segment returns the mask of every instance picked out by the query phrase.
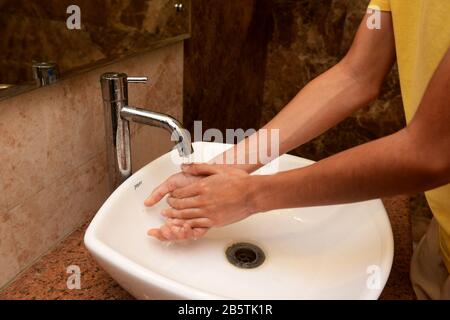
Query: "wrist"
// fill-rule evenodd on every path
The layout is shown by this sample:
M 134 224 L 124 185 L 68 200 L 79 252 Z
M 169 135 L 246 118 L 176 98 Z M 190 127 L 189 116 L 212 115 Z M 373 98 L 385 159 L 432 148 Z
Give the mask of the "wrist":
M 268 204 L 268 201 L 270 197 L 268 193 L 269 188 L 268 187 L 269 181 L 268 183 L 269 176 L 261 175 L 253 175 L 248 177 L 247 181 L 248 199 L 250 215 L 257 213 L 265 212 L 271 210 Z

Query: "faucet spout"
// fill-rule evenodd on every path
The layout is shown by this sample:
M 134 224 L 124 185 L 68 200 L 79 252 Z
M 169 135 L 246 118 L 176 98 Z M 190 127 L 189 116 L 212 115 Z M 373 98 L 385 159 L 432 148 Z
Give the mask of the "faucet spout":
M 112 72 L 103 74 L 101 78 L 101 85 L 103 98 L 105 122 L 109 177 L 110 183 L 110 191 L 112 192 L 121 184 L 132 175 L 130 131 L 129 124 L 131 121 L 155 127 L 161 128 L 171 133 L 171 140 L 175 142 L 179 153 L 181 157 L 188 157 L 193 151 L 189 134 L 176 119 L 164 114 L 153 112 L 143 109 L 128 106 L 128 83 L 146 83 L 147 77 L 129 77 L 123 73 Z
M 121 109 L 121 117 L 126 120 L 163 129 L 167 131 L 171 134 L 171 140 L 176 143 L 177 149 L 181 157 L 189 157 L 193 152 L 193 150 L 190 137 L 187 132 L 182 126 L 179 121 L 168 115 L 163 114 L 150 111 L 144 109 L 126 106 Z

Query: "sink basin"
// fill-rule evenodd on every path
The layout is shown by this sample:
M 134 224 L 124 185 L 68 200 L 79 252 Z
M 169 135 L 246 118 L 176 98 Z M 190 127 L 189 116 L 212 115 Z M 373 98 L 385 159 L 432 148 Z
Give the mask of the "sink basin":
M 163 243 L 146 235 L 147 229 L 161 225 L 165 222 L 159 212 L 168 205 L 164 201 L 152 208 L 145 208 L 143 201 L 154 188 L 172 174 L 178 172 L 181 161 L 177 152 L 173 151 L 152 162 L 135 174 L 118 188 L 103 205 L 91 223 L 85 235 L 85 245 L 97 261 L 120 285 L 138 299 L 378 299 L 389 275 L 393 258 L 393 237 L 387 214 L 380 200 L 344 205 L 278 210 L 252 216 L 248 219 L 226 227 L 211 230 L 204 238 L 185 242 Z M 230 263 L 230 247 L 237 243 L 251 244 L 261 249 L 265 257 L 260 265 L 251 269 L 245 269 Z M 207 161 L 230 147 L 230 145 L 200 142 L 194 144 L 194 162 Z M 278 167 L 282 171 L 310 165 L 312 161 L 288 155 L 279 158 Z M 233 258 L 255 259 L 254 250 L 245 247 Z

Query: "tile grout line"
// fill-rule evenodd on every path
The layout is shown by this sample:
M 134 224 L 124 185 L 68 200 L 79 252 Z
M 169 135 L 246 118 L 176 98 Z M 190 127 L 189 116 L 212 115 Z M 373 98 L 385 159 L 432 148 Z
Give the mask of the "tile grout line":
M 64 234 L 61 238 L 57 240 L 55 244 L 50 247 L 37 257 L 25 265 L 12 279 L 8 281 L 2 286 L 0 286 L 0 295 L 11 285 L 30 269 L 32 267 L 44 257 L 49 254 L 53 251 L 59 246 L 71 235 L 76 231 L 85 225 L 85 224 L 93 219 L 94 214 L 91 214 L 89 218 L 77 225 L 71 230 Z
M 40 188 L 35 192 L 29 196 L 22 198 L 22 202 L 12 205 L 13 206 L 6 205 L 6 212 L 9 212 L 13 210 L 21 205 L 25 202 L 29 200 L 36 195 L 46 189 L 51 185 L 57 181 L 66 177 L 72 174 L 77 170 L 91 161 L 100 155 L 106 152 L 106 148 L 100 151 L 95 155 L 91 157 L 87 160 L 85 161 L 81 164 L 68 170 L 65 174 L 54 178 L 45 185 Z

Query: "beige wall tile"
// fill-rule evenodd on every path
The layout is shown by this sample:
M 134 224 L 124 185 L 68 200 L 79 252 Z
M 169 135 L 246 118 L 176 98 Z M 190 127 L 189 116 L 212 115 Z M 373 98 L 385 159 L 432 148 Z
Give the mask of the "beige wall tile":
M 167 153 L 172 149 L 174 145 L 171 141 L 171 135 L 165 131 L 158 128 L 144 127 L 132 138 L 132 164 L 133 172 L 136 172 L 147 164 L 154 160 L 163 154 Z
M 0 212 L 6 212 L 7 210 L 6 196 L 3 182 L 3 178 L 1 178 L 4 174 L 2 169 L 0 167 Z
M 66 235 L 92 216 L 108 196 L 108 182 L 106 168 L 103 110 L 99 80 L 101 74 L 110 71 L 126 72 L 130 75 L 145 75 L 151 77 L 148 85 L 134 85 L 130 87 L 130 104 L 154 111 L 167 113 L 181 120 L 182 116 L 183 56 L 183 43 L 174 45 L 138 56 L 62 81 L 55 85 L 37 90 L 12 98 L 0 101 L 0 178 L 0 285 L 6 282 L 35 259 L 47 251 Z M 170 136 L 162 130 L 133 125 L 133 162 L 136 170 L 171 149 Z
M 78 168 L 69 174 L 57 180 L 52 184 L 10 211 L 10 228 L 4 231 L 13 236 L 17 249 L 17 260 L 22 268 L 44 253 L 66 235 L 97 211 L 108 195 L 105 153 L 101 153 L 86 164 Z
M 107 71 L 117 71 L 126 72 L 130 75 L 148 75 L 151 79 L 148 85 L 133 85 L 130 89 L 130 103 L 156 111 L 168 113 L 181 120 L 182 114 L 182 44 L 177 44 L 159 50 L 119 62 L 81 76 L 70 78 L 55 85 L 0 102 L 0 141 L 1 159 L 5 169 L 2 175 L 4 182 L 3 189 L 7 195 L 7 208 L 12 208 L 75 168 L 81 165 L 100 152 L 105 151 L 104 135 L 103 108 L 100 91 L 99 79 L 101 74 Z
M 12 236 L 10 224 L 10 216 L 5 212 L 0 210 L 0 288 L 4 285 L 16 275 L 20 271 L 20 267 L 17 259 L 16 248 L 13 237 Z

